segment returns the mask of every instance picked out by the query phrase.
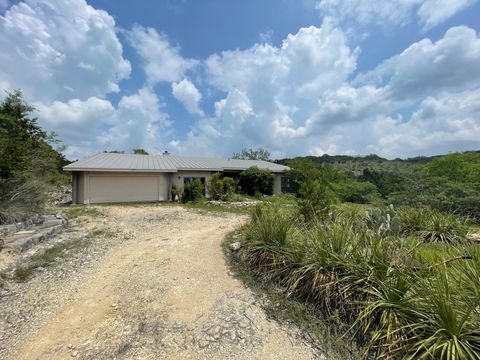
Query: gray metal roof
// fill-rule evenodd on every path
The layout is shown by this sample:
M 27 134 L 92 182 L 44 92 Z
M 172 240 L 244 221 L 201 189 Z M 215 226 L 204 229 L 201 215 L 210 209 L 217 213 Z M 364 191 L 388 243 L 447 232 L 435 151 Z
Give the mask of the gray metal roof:
M 75 162 L 64 167 L 65 171 L 118 171 L 153 172 L 176 172 L 180 170 L 215 171 L 240 171 L 256 165 L 259 169 L 267 169 L 273 172 L 283 172 L 289 169 L 289 167 L 266 161 L 254 160 L 223 159 L 196 157 L 183 157 L 169 154 L 157 155 L 141 155 L 110 153 L 100 153 Z

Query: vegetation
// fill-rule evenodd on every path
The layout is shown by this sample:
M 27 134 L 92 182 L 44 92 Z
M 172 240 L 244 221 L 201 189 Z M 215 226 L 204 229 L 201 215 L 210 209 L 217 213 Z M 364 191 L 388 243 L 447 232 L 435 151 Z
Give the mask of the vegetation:
M 185 184 L 184 187 L 182 195 L 181 200 L 184 203 L 190 202 L 194 202 L 204 199 L 205 187 L 200 180 L 195 178 Z
M 207 185 L 207 189 L 210 197 L 213 200 L 226 200 L 233 194 L 235 186 L 234 183 L 234 179 L 229 177 L 222 177 L 220 173 L 214 173 L 210 178 Z
M 466 223 L 448 214 L 434 212 L 436 220 L 432 220 L 423 210 L 404 208 L 397 211 L 392 207 L 362 212 L 350 207 L 330 205 L 328 213 L 302 220 L 295 208 L 258 207 L 252 214 L 250 223 L 243 228 L 243 246 L 237 258 L 252 270 L 256 277 L 285 289 L 284 293 L 314 307 L 317 315 L 336 328 L 348 328 L 344 335 L 356 339 L 364 358 L 395 358 L 480 359 L 480 286 L 480 246 L 468 242 L 464 237 Z
M 47 249 L 45 251 L 35 255 L 25 264 L 16 268 L 13 274 L 13 278 L 17 281 L 21 282 L 29 279 L 36 269 L 48 266 L 54 263 L 58 259 L 66 257 L 71 250 L 87 247 L 91 242 L 97 239 L 110 237 L 114 236 L 114 233 L 108 230 L 102 229 L 97 229 L 92 231 L 83 238 L 78 238 L 64 242 L 58 243 Z
M 238 184 L 240 191 L 248 195 L 253 196 L 258 196 L 262 194 L 271 195 L 273 192 L 273 188 L 274 176 L 270 171 L 261 169 L 257 167 L 250 167 L 240 173 L 239 183 Z
M 386 206 L 390 204 L 397 206 L 404 205 L 421 208 L 430 208 L 445 212 L 450 212 L 470 218 L 474 221 L 480 222 L 480 152 L 476 151 L 461 153 L 456 153 L 440 156 L 389 160 L 373 155 L 361 157 L 341 156 L 301 157 L 293 159 L 286 159 L 278 162 L 291 166 L 294 170 L 288 173 L 290 191 L 299 196 L 300 185 L 309 177 L 318 178 L 320 173 L 327 178 L 329 185 L 339 202 L 349 202 L 379 206 Z
M 149 155 L 149 153 L 145 150 L 141 148 L 137 148 L 132 150 L 133 154 L 145 155 Z
M 250 148 L 251 149 L 249 149 L 244 148 L 240 153 L 233 153 L 232 158 L 232 159 L 253 160 L 260 160 L 269 161 L 270 159 L 270 155 L 269 151 L 263 148 L 259 148 L 255 150 Z
M 24 102 L 21 92 L 18 90 L 8 94 L 0 105 L 0 156 L 0 223 L 22 220 L 29 215 L 40 212 L 45 204 L 48 191 L 55 186 L 68 181 L 66 176 L 62 174 L 62 167 L 69 163 L 60 152 L 64 148 L 59 141 L 55 133 L 47 133 L 38 126 L 36 119 L 30 116 L 36 110 Z

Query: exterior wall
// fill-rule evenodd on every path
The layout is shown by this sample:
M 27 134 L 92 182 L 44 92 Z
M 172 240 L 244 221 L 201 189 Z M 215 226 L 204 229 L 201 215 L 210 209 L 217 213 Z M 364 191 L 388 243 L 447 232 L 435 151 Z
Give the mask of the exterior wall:
M 276 173 L 274 179 L 273 190 L 273 194 L 275 195 L 279 195 L 282 193 L 281 190 L 281 179 L 284 174 L 282 174 Z
M 77 199 L 76 203 L 79 204 L 84 204 L 85 202 L 85 188 L 86 184 L 85 180 L 85 176 L 84 172 L 78 172 L 77 185 Z
M 79 172 L 77 180 L 77 204 L 90 204 L 90 196 L 91 192 L 90 185 L 90 181 L 91 177 L 146 177 L 144 176 L 155 177 L 159 180 L 156 183 L 157 188 L 156 197 L 151 201 L 161 201 L 168 200 L 170 195 L 169 182 L 169 173 L 164 173 L 154 172 L 150 173 L 146 172 L 138 172 L 140 173 L 132 172 Z M 112 188 L 103 189 L 102 191 L 111 191 L 114 193 L 123 189 L 119 188 L 115 188 L 115 183 L 112 182 Z M 138 193 L 140 197 L 142 189 L 136 189 L 141 192 Z M 134 200 L 125 200 L 128 201 L 136 201 Z M 135 189 L 131 190 L 135 192 Z
M 184 178 L 187 177 L 200 177 L 198 178 L 204 177 L 205 179 L 205 185 L 207 185 L 212 174 L 212 172 L 204 171 L 179 171 L 176 173 L 172 174 L 173 176 L 173 183 L 177 188 L 181 190 L 180 192 L 184 191 L 183 190 L 184 184 Z M 208 195 L 207 189 L 205 189 L 206 193 L 207 198 L 209 194 Z

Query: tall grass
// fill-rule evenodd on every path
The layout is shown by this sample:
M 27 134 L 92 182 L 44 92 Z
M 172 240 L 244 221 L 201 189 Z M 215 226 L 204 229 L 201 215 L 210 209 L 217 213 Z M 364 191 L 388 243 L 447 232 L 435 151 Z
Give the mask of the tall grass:
M 240 256 L 258 275 L 286 289 L 287 293 L 312 304 L 325 319 L 336 319 L 349 326 L 349 335 L 356 338 L 366 358 L 480 359 L 480 251 L 478 246 L 455 240 L 461 238 L 464 224 L 449 217 L 440 221 L 422 211 L 402 210 L 399 215 L 403 223 L 403 230 L 398 233 L 377 231 L 356 212 L 332 211 L 329 216 L 307 222 L 298 222 L 295 212 L 261 207 L 254 209 L 251 223 L 244 228 L 244 246 Z M 432 232 L 427 238 L 421 233 L 427 229 Z

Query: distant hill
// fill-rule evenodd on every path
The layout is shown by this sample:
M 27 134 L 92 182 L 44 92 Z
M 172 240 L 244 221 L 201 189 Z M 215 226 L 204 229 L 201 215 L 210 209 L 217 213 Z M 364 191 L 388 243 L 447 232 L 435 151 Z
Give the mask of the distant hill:
M 331 155 L 325 154 L 321 156 L 309 156 L 290 158 L 281 159 L 276 162 L 284 165 L 288 164 L 290 160 L 299 160 L 303 159 L 312 161 L 323 166 L 328 165 L 340 171 L 346 172 L 358 176 L 362 174 L 364 169 L 386 172 L 401 172 L 414 170 L 416 168 L 420 165 L 428 164 L 433 160 L 448 155 L 422 156 L 404 159 L 398 158 L 391 160 L 372 154 L 363 156 Z M 468 151 L 471 152 L 480 153 L 480 149 L 475 151 Z

